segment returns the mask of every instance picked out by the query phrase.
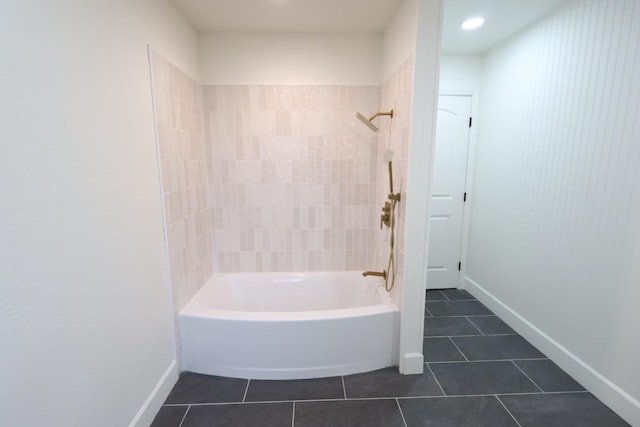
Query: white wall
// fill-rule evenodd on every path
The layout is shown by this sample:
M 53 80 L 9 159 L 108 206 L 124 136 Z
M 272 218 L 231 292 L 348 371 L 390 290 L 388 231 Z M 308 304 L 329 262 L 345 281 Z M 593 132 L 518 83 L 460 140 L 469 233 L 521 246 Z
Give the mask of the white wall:
M 487 55 L 486 60 L 474 190 L 467 286 L 541 349 L 632 424 L 640 426 L 640 342 L 638 338 L 640 287 L 637 280 L 640 275 L 640 167 L 640 108 L 640 65 L 638 55 L 640 40 L 640 8 L 637 1 L 578 0 Z
M 164 247 L 147 52 L 148 42 L 191 73 L 197 71 L 197 35 L 167 1 L 94 1 L 62 0 L 6 3 L 0 16 L 0 31 L 4 64 L 0 69 L 0 139 L 0 260 L 0 379 L 0 424 L 10 426 L 147 426 L 177 376 Z
M 418 30 L 418 16 L 419 0 L 404 0 L 400 5 L 396 13 L 384 32 L 383 45 L 382 74 L 383 80 L 387 79 L 400 68 L 407 58 L 415 53 Z
M 222 33 L 200 33 L 200 51 L 202 75 L 201 82 L 205 84 L 305 84 L 380 85 L 380 80 L 382 35 L 377 33 L 334 34 L 330 33 L 246 33 L 222 32 Z
M 412 44 L 414 48 L 414 79 L 409 79 L 411 96 L 410 126 L 406 133 L 409 140 L 406 172 L 406 193 L 401 202 L 406 213 L 405 240 L 399 244 L 403 260 L 402 272 L 403 276 L 401 306 L 400 353 L 399 357 L 400 371 L 405 374 L 415 374 L 422 373 L 424 369 L 423 344 L 423 333 L 425 298 L 425 291 L 429 207 L 430 193 L 426 191 L 430 186 L 433 145 L 435 138 L 436 108 L 437 104 L 441 23 L 443 4 L 442 0 L 406 0 L 396 16 L 396 21 L 391 24 L 385 37 L 385 46 L 394 46 L 393 40 L 402 40 L 404 36 L 391 34 L 396 29 L 402 28 L 400 22 L 411 23 L 411 13 L 415 14 L 415 27 L 407 26 L 405 32 L 415 34 Z M 385 54 L 385 64 L 393 64 L 403 47 L 398 46 L 396 51 Z
M 482 84 L 483 68 L 483 56 L 474 54 L 445 54 L 441 54 L 440 63 L 440 81 L 439 83 L 440 93 L 457 93 L 461 92 L 468 93 L 479 93 Z

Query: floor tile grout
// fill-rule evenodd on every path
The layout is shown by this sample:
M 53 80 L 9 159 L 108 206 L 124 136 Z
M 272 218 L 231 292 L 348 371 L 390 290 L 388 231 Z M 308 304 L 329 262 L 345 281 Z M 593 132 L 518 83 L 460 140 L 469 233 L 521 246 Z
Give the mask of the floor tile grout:
M 560 391 L 542 391 L 520 392 L 496 393 L 462 394 L 448 394 L 441 388 L 444 394 L 440 395 L 395 396 L 365 397 L 352 397 L 345 399 L 332 398 L 326 399 L 303 399 L 281 400 L 265 400 L 257 402 L 223 402 L 201 403 L 191 403 L 187 405 L 179 405 L 189 407 L 187 409 L 198 406 L 218 406 L 231 405 L 235 406 L 246 405 L 277 404 L 282 403 L 307 403 L 330 402 L 360 401 L 373 400 L 415 399 L 438 399 L 450 397 L 475 397 L 498 396 L 534 396 L 544 394 L 554 395 L 555 394 L 584 394 L 590 392 L 586 390 Z M 162 405 L 169 407 L 177 407 L 178 405 Z
M 482 336 L 486 336 L 486 334 L 470 319 L 468 318 L 471 316 L 465 316 L 465 319 L 470 323 L 480 332 Z
M 500 317 L 494 314 L 469 314 L 449 315 L 451 314 L 445 315 L 434 315 L 431 311 L 432 317 L 439 318 L 465 318 L 470 316 L 475 317 L 497 317 L 499 318 Z
M 292 407 L 293 405 L 292 414 L 292 422 L 291 426 L 294 427 L 295 427 L 295 417 L 296 403 L 294 400 Z
M 443 394 L 444 395 L 446 396 L 447 395 L 442 386 L 437 378 L 435 374 L 431 368 L 428 363 L 426 363 L 427 367 Z
M 404 423 L 404 427 L 408 427 L 406 420 L 403 413 L 402 409 L 400 405 L 399 400 L 397 397 L 395 400 L 399 411 L 403 422 Z
M 461 338 L 480 337 L 484 335 L 425 335 L 424 338 Z
M 245 403 L 250 383 L 251 380 L 249 379 L 248 378 L 247 383 L 243 397 L 242 402 Z
M 191 409 L 191 405 L 190 405 L 186 407 L 188 408 L 187 409 L 184 414 L 178 426 L 178 427 L 182 427 L 183 424 L 190 409 Z
M 448 338 L 453 345 L 455 346 L 458 351 L 458 352 L 466 359 L 464 360 L 468 362 L 469 360 L 462 350 L 459 347 L 451 337 L 448 337 Z
M 525 375 L 527 379 L 533 383 L 540 391 L 544 393 L 544 391 L 528 374 L 515 363 L 515 359 L 512 359 L 511 361 L 514 366 L 521 372 Z
M 522 427 L 518 420 L 516 418 L 506 406 L 502 400 L 500 399 L 498 395 L 495 396 L 502 406 L 512 418 L 516 423 L 519 427 Z
M 526 358 L 522 359 L 518 358 L 494 359 L 484 359 L 470 360 L 462 361 L 458 360 L 450 361 L 446 361 L 424 362 L 430 364 L 442 364 L 465 363 L 477 363 L 500 362 L 504 362 L 523 361 L 530 360 L 528 361 L 543 360 L 550 360 L 545 357 L 543 358 Z
M 162 405 L 166 407 L 176 407 L 187 406 L 187 412 L 193 407 L 218 406 L 231 405 L 235 406 L 246 405 L 274 404 L 293 403 L 333 402 L 356 401 L 378 400 L 411 399 L 434 399 L 445 398 L 468 397 L 505 396 L 515 396 L 573 394 L 582 394 L 591 393 L 587 390 L 569 391 L 560 391 L 546 392 L 542 391 L 526 392 L 485 393 L 475 394 L 447 394 L 441 387 L 441 391 L 445 394 L 439 395 L 394 396 L 370 397 L 357 397 L 344 399 L 340 398 L 314 399 L 298 399 L 284 400 L 237 402 L 220 402 L 202 403 L 174 404 Z M 437 378 L 432 374 L 438 383 Z
M 346 388 L 344 380 L 344 376 L 341 376 L 341 377 L 343 392 L 344 399 L 347 400 Z

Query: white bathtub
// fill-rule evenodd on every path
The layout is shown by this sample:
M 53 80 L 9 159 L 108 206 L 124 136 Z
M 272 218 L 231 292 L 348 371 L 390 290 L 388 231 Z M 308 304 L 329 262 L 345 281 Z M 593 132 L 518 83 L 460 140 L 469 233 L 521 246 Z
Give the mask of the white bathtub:
M 397 338 L 399 312 L 384 289 L 384 283 L 377 277 L 363 277 L 361 272 L 316 273 L 267 273 L 214 275 L 184 308 L 179 315 L 179 328 L 183 369 L 192 372 L 231 377 L 261 379 L 301 379 L 358 373 L 396 365 L 398 349 Z

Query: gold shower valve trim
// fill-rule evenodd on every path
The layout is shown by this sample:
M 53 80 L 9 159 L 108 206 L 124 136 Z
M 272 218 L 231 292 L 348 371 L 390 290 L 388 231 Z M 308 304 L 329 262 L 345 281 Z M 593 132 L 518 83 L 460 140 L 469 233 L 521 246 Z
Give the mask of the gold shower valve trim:
M 390 228 L 391 224 L 391 211 L 392 207 L 391 203 L 387 201 L 382 209 L 382 212 L 380 220 L 380 229 L 384 228 L 383 227 L 383 224 Z

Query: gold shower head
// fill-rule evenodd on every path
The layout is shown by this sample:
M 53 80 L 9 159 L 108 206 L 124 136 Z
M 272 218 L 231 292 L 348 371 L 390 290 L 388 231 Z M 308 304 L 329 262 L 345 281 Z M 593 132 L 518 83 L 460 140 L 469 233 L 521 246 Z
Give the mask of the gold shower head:
M 375 125 L 368 119 L 360 113 L 358 112 L 356 115 L 356 117 L 360 120 L 373 131 L 376 132 L 380 131 L 379 130 L 379 128 Z
M 394 111 L 392 110 L 388 112 L 378 112 L 369 118 L 368 119 L 360 113 L 358 111 L 355 116 L 373 131 L 376 132 L 380 131 L 378 127 L 372 123 L 372 120 L 379 116 L 383 116 L 383 115 L 392 117 L 393 119 L 393 115 Z

